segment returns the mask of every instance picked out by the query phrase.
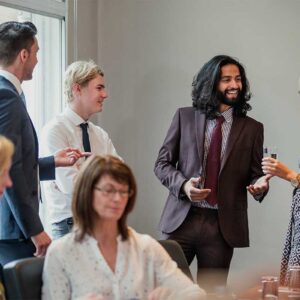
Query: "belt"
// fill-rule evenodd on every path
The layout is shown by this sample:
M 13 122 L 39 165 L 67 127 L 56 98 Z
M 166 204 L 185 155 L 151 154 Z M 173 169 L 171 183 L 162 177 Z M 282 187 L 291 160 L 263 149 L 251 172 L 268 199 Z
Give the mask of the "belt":
M 212 215 L 217 216 L 218 214 L 218 209 L 205 208 L 196 206 L 191 206 L 190 211 L 191 212 L 196 214 L 207 215 Z

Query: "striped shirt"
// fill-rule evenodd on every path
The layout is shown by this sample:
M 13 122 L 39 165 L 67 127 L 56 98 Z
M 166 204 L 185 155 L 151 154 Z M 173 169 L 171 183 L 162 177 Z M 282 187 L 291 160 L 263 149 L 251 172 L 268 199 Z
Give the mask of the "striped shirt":
M 216 124 L 216 119 L 211 119 L 213 120 L 207 120 L 206 123 L 205 135 L 204 148 L 203 166 L 202 177 L 203 179 L 200 188 L 204 188 L 205 176 L 206 164 L 209 148 L 211 141 L 213 130 Z M 233 120 L 233 108 L 231 108 L 221 114 L 225 119 L 225 120 L 222 124 L 222 139 L 221 158 L 221 162 L 222 162 L 226 148 L 228 139 L 230 132 Z M 216 204 L 213 206 L 209 204 L 206 200 L 200 200 L 202 201 L 192 202 L 192 205 L 195 206 L 206 208 L 218 209 L 218 205 Z

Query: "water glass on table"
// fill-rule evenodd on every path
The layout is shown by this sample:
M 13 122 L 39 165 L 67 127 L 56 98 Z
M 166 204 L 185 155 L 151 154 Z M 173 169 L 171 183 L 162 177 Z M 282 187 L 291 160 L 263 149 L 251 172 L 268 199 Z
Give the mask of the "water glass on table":
M 278 290 L 279 284 L 278 277 L 276 276 L 263 276 L 261 280 L 262 284 L 262 299 L 265 300 L 274 300 L 278 299 Z
M 288 283 L 288 287 L 290 292 L 300 294 L 300 266 L 290 266 L 288 272 L 288 279 L 289 277 Z

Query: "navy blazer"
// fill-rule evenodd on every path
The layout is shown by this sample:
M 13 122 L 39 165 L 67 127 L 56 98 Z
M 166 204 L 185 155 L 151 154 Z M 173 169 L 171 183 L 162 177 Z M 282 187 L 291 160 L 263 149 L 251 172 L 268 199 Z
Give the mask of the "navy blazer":
M 29 238 L 42 232 L 43 226 L 39 217 L 38 180 L 48 180 L 55 178 L 55 165 L 53 156 L 40 159 L 38 157 L 38 142 L 35 130 L 29 115 L 23 102 L 14 85 L 2 76 L 0 76 L 0 134 L 5 136 L 11 140 L 14 144 L 15 148 L 10 174 L 13 182 L 13 186 L 5 191 L 3 196 L 0 200 L 0 240 Z M 38 168 L 40 178 L 38 179 Z
M 219 175 L 218 196 L 218 213 L 221 232 L 227 243 L 233 247 L 244 247 L 249 246 L 249 237 L 247 207 L 247 192 L 246 187 L 264 175 L 261 166 L 261 162 L 263 155 L 263 125 L 249 117 L 234 117 Z M 162 214 L 159 227 L 162 232 L 171 233 L 181 225 L 187 216 L 191 206 L 191 202 L 181 190 L 183 183 L 193 177 L 197 177 L 201 174 L 203 160 L 206 120 L 206 115 L 192 107 L 185 107 L 177 110 L 162 146 L 159 152 L 154 171 L 159 180 L 169 189 L 169 195 Z M 266 193 L 255 197 L 257 201 L 262 201 Z

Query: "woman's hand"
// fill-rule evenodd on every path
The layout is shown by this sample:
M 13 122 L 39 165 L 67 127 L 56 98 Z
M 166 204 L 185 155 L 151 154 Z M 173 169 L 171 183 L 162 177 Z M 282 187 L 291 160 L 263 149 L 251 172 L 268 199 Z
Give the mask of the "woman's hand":
M 270 174 L 270 175 L 279 177 L 288 181 L 292 180 L 291 179 L 296 177 L 297 174 L 298 173 L 290 169 L 284 164 L 278 160 L 270 157 L 264 157 L 262 161 L 262 168 L 264 173 L 266 174 Z
M 160 300 L 175 299 L 172 297 L 172 293 L 173 293 L 169 288 L 163 287 L 158 287 L 155 289 L 149 294 L 148 299 L 149 300 Z
M 98 294 L 99 295 L 93 294 L 89 294 L 85 296 L 78 299 L 79 300 L 105 300 L 102 296 Z

